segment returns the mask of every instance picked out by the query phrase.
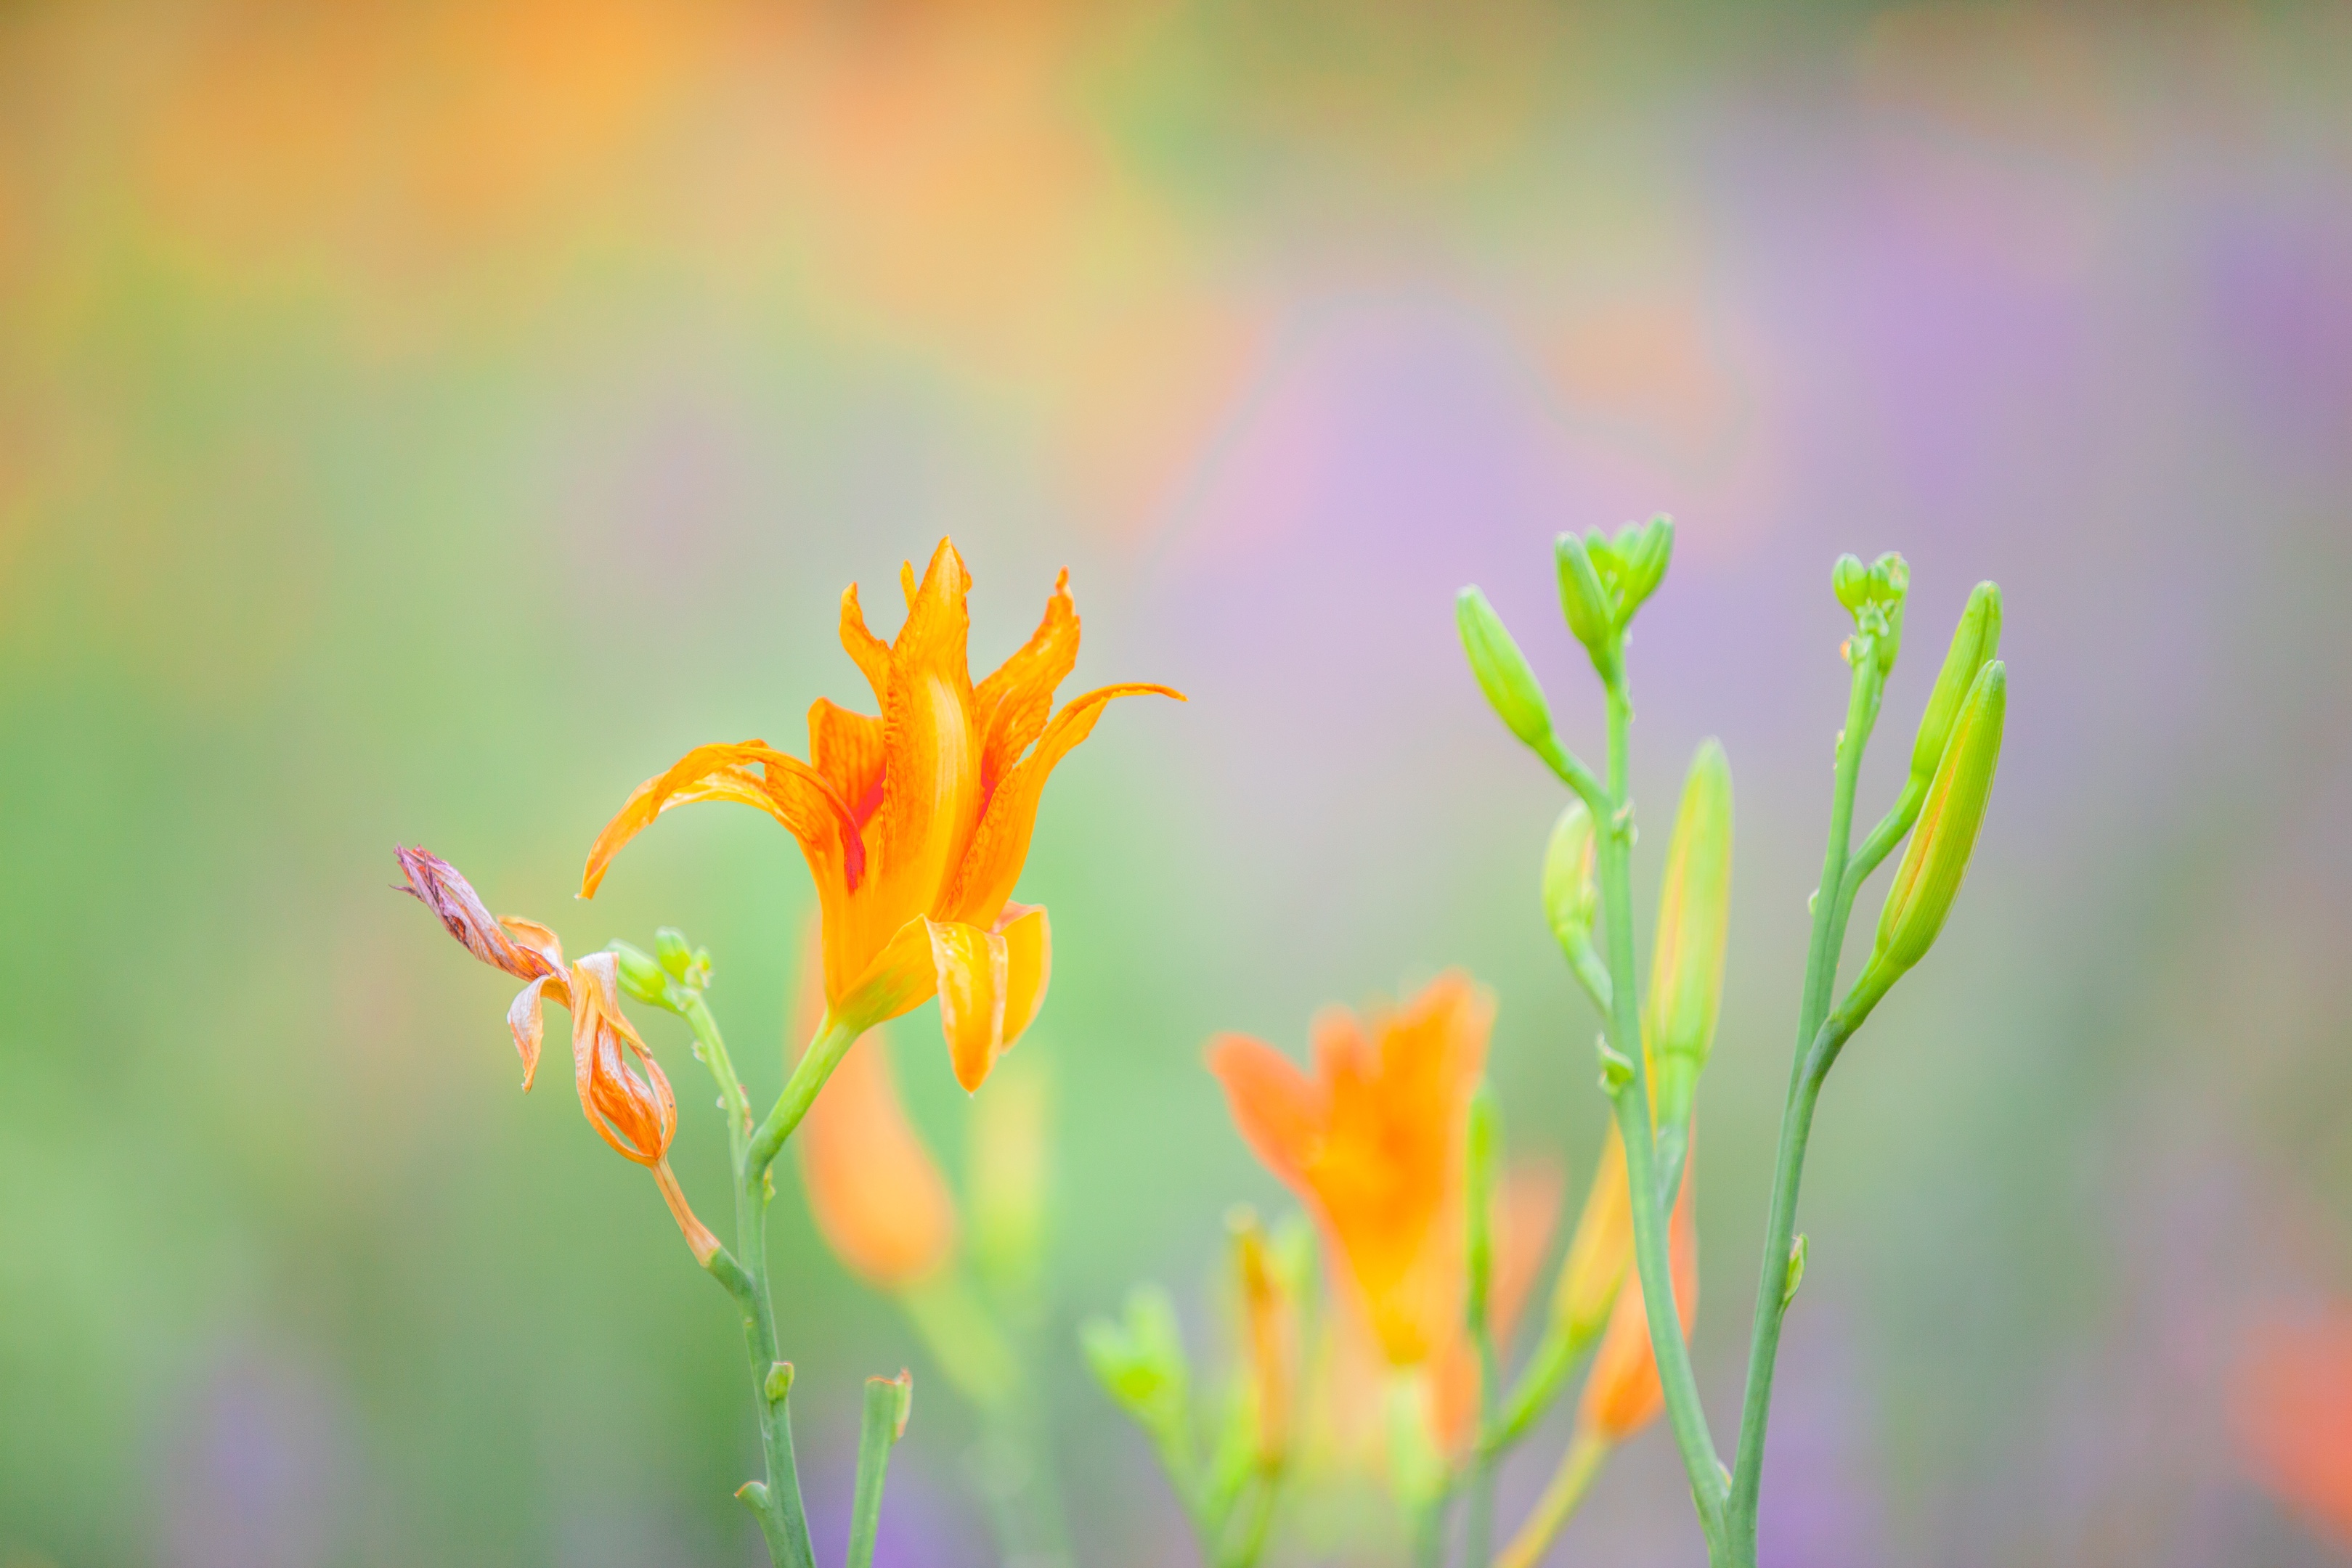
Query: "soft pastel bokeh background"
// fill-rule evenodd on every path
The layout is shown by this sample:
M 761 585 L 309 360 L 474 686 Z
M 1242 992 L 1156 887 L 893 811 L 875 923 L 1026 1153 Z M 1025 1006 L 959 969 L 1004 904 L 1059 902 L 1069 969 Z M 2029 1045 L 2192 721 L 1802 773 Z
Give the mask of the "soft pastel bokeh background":
M 1730 1425 L 1842 685 L 1831 557 L 1899 548 L 1915 567 L 1913 634 L 1866 800 L 1888 799 L 1948 621 L 1979 576 L 2007 586 L 2014 713 L 1990 828 L 1958 917 L 1838 1071 L 1805 1192 L 1812 1258 L 1784 1359 L 1764 1531 L 1772 1564 L 2322 1563 L 2342 1550 L 2252 1481 L 2224 1413 L 2246 1335 L 2352 1287 L 2352 12 L 2315 6 L 1656 8 L 1540 0 L 807 5 L 677 0 L 302 5 L 0 4 L 0 1563 L 14 1567 L 750 1563 L 749 1521 L 725 1498 L 753 1463 L 734 1333 L 642 1177 L 587 1133 L 561 1073 L 526 1099 L 499 1020 L 509 989 L 390 891 L 394 841 L 423 841 L 582 949 L 675 920 L 712 947 L 735 1054 L 772 1091 L 806 882 L 787 836 L 750 812 L 684 812 L 634 847 L 593 905 L 570 899 L 589 838 L 630 787 L 694 742 L 758 733 L 795 747 L 812 697 L 863 695 L 831 627 L 849 580 L 892 627 L 896 563 L 951 531 L 973 562 L 976 663 L 1012 647 L 1066 562 L 1088 628 L 1079 681 L 1168 680 L 1192 703 L 1118 707 L 1054 782 L 1024 894 L 1055 910 L 1057 974 L 1030 1056 L 1056 1084 L 1055 1336 L 1142 1277 L 1170 1281 L 1200 1330 L 1228 1201 L 1282 1202 L 1231 1132 L 1198 1051 L 1223 1027 L 1299 1047 L 1310 1010 L 1464 963 L 1500 994 L 1495 1064 L 1515 1143 L 1588 1172 L 1601 1121 L 1583 1009 L 1535 910 L 1534 864 L 1559 792 L 1483 709 L 1453 643 L 1451 593 L 1481 581 L 1534 652 L 1570 734 L 1596 745 L 1599 702 L 1550 605 L 1549 534 L 1669 510 L 1681 552 L 1638 637 L 1638 779 L 1655 821 L 1696 741 L 1721 735 L 1738 779 L 1739 839 L 1727 1015 L 1704 1096 L 1702 1384 Z M 787 1193 L 777 1234 L 813 1502 L 838 1541 L 858 1378 L 912 1362 L 921 1393 L 887 1502 L 884 1555 L 898 1564 L 988 1561 L 964 1467 L 972 1427 L 896 1316 L 841 1274 Z M 1192 1562 L 1142 1447 L 1066 1354 L 1045 1385 L 1086 1563 Z M 1694 1564 L 1700 1552 L 1667 1439 L 1654 1430 L 1614 1469 L 1558 1560 Z M 969 1116 L 923 1013 L 900 1033 L 901 1078 L 951 1164 Z M 685 1179 L 715 1200 L 717 1129 L 674 1021 L 647 1020 L 686 1089 Z M 1555 1427 L 1506 1476 L 1514 1513 L 1559 1448 Z

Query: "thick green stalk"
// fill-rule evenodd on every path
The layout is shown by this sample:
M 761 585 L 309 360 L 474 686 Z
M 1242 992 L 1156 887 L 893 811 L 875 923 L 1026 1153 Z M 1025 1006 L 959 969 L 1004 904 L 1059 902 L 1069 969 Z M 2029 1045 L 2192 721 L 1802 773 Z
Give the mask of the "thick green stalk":
M 1764 1444 L 1779 1343 L 1788 1302 L 1787 1289 L 1797 1197 L 1820 1081 L 1809 1072 L 1828 1015 L 1853 890 L 1847 876 L 1853 803 L 1860 766 L 1876 716 L 1884 676 L 1866 642 L 1858 635 L 1849 648 L 1853 668 L 1846 724 L 1838 737 L 1832 817 L 1822 878 L 1814 894 L 1811 932 L 1790 1093 L 1783 1117 L 1758 1294 L 1729 1512 L 1738 1563 L 1753 1563 Z M 1865 849 L 1875 846 L 1887 829 L 1884 822 Z
M 1669 1421 L 1687 1473 L 1703 1531 L 1713 1553 L 1721 1533 L 1726 1489 L 1722 1469 L 1709 1432 L 1681 1327 L 1672 1278 L 1667 1218 L 1657 1183 L 1643 1041 L 1638 1018 L 1630 883 L 1632 818 L 1628 772 L 1631 702 L 1621 683 L 1608 689 L 1610 814 L 1599 818 L 1598 866 L 1606 930 L 1614 1048 L 1627 1064 L 1627 1074 L 1612 1096 L 1625 1152 L 1637 1267 Z
M 900 1383 L 877 1377 L 868 1380 L 866 1388 L 853 1507 L 852 1531 L 846 1556 L 846 1568 L 872 1568 L 878 1519 L 890 1453 L 898 1438 L 904 1403 L 904 1388 Z
M 816 1036 L 795 1066 L 774 1106 L 751 1135 L 744 1175 L 747 1180 L 762 1180 L 785 1143 L 807 1113 L 834 1070 L 862 1032 L 839 1024 L 828 1013 Z

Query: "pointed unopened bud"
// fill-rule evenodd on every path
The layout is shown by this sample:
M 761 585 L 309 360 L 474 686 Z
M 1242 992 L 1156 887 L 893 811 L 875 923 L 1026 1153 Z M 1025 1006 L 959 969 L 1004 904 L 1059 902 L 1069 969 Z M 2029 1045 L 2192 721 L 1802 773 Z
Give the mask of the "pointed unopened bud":
M 1280 1466 L 1291 1444 L 1298 1373 L 1299 1306 L 1289 1275 L 1274 1242 L 1252 1208 L 1240 1205 L 1227 1218 L 1242 1312 L 1245 1391 L 1255 1459 L 1262 1469 Z
M 1604 681 L 1614 681 L 1618 659 L 1614 602 L 1597 570 L 1589 541 L 1571 531 L 1558 537 L 1556 550 L 1559 592 L 1564 617 L 1572 633 L 1586 648 Z
M 1959 890 L 1981 824 L 1999 762 L 2006 706 L 2006 667 L 1997 659 L 1979 670 L 1959 711 L 1907 849 L 1892 884 L 1878 928 L 1872 960 L 1855 992 L 1873 998 L 1924 956 L 1940 931 Z
M 1568 946 L 1588 942 L 1598 907 L 1598 891 L 1595 878 L 1596 841 L 1591 811 L 1580 799 L 1568 805 L 1556 821 L 1548 843 L 1542 879 L 1542 895 L 1547 919 L 1557 940 Z
M 1619 532 L 1612 545 L 1618 570 L 1614 588 L 1617 600 L 1616 618 L 1621 627 L 1631 621 L 1634 613 L 1660 584 L 1671 560 L 1674 538 L 1672 519 L 1660 514 L 1642 524 L 1630 525 Z
M 1981 581 L 1971 593 L 1954 632 L 1946 659 L 1921 720 L 1911 760 L 1911 779 L 1923 790 L 1932 783 L 1961 706 L 1983 666 L 1997 656 L 2002 627 L 2002 599 L 1998 584 Z
M 1687 1121 L 1697 1077 L 1710 1052 L 1718 1017 L 1727 949 L 1733 819 L 1731 776 L 1721 744 L 1710 739 L 1701 746 L 1689 768 L 1669 849 L 1658 916 L 1645 1019 L 1645 1037 L 1658 1068 L 1654 1102 L 1659 1124 L 1678 1129 Z
M 625 943 L 617 940 L 608 944 L 608 949 L 617 959 L 617 976 L 621 988 L 632 998 L 653 1006 L 670 1008 L 669 977 L 663 967 L 651 956 Z
M 1516 737 L 1530 747 L 1541 748 L 1549 741 L 1553 730 L 1542 690 L 1527 660 L 1482 591 L 1474 586 L 1463 589 L 1457 597 L 1457 626 L 1472 671 L 1491 706 Z
M 1091 1370 L 1116 1402 L 1141 1425 L 1154 1433 L 1180 1431 L 1187 1418 L 1189 1370 L 1174 1306 L 1163 1289 L 1139 1285 L 1130 1293 L 1123 1322 L 1096 1317 L 1081 1327 L 1081 1342 Z

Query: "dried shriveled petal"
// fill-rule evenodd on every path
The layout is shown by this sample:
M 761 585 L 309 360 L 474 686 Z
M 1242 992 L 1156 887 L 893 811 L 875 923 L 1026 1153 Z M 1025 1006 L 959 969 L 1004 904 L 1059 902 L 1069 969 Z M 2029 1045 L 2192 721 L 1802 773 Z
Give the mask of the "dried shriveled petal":
M 559 970 L 562 953 L 551 932 L 534 923 L 517 920 L 503 922 L 491 915 L 465 878 L 450 864 L 419 847 L 395 849 L 407 884 L 402 888 L 434 911 L 446 928 L 475 957 L 520 979 L 530 980 Z
M 572 980 L 575 1072 L 582 1105 L 592 1125 L 616 1152 L 638 1164 L 654 1167 L 663 1160 L 676 1128 L 676 1104 L 669 1082 L 620 1009 L 614 953 L 591 954 L 572 967 Z M 632 1054 L 643 1073 L 633 1070 L 627 1059 Z

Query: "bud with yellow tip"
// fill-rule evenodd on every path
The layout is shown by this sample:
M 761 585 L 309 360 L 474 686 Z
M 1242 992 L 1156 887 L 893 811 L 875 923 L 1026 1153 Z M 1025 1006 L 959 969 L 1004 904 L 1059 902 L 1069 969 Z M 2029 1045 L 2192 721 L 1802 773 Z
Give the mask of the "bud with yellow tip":
M 1959 890 L 1988 803 L 2000 757 L 2006 705 L 2006 667 L 1997 659 L 1979 670 L 1958 715 L 1908 848 L 1892 883 L 1878 927 L 1872 958 L 1842 1011 L 1854 1025 L 1899 977 L 1923 957 L 1938 935 Z
M 1710 1053 L 1720 1008 L 1727 936 L 1733 810 L 1731 776 L 1721 744 L 1710 738 L 1698 748 L 1688 772 L 1669 850 L 1659 910 L 1643 1030 L 1658 1075 L 1653 1092 L 1656 1120 L 1662 1128 L 1679 1131 L 1688 1120 L 1697 1078 Z
M 1956 628 L 1937 681 L 1922 716 L 1911 760 L 1911 781 L 1922 792 L 1931 785 L 1961 706 L 1982 667 L 1997 656 L 2002 627 L 2002 598 L 1998 585 L 1987 580 L 1974 588 Z
M 1563 1331 L 1571 1354 L 1592 1343 L 1605 1327 L 1630 1266 L 1633 1249 L 1629 1180 L 1622 1135 L 1613 1118 L 1609 1123 L 1603 1152 L 1567 1252 L 1553 1298 L 1554 1321 Z

